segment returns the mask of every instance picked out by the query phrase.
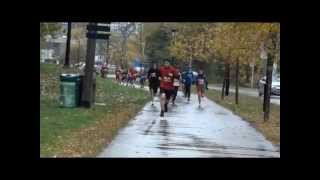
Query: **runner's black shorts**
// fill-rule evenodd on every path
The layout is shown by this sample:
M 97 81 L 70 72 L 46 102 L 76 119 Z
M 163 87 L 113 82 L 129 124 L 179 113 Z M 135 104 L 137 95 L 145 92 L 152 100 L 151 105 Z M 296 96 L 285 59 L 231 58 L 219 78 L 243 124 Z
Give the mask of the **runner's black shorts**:
M 164 93 L 166 97 L 166 98 L 168 101 L 173 94 L 174 96 L 174 89 L 170 90 L 165 89 L 161 88 L 160 89 L 160 94 Z
M 158 94 L 157 93 L 159 86 L 160 85 L 156 82 L 151 82 L 153 81 L 149 82 L 149 89 L 152 90 L 153 90 L 154 94 Z

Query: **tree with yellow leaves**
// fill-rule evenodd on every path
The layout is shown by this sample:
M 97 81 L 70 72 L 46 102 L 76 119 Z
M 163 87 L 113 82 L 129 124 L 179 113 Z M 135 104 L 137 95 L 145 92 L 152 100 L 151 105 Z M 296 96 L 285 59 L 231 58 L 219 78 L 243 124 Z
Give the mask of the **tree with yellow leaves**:
M 238 103 L 239 70 L 239 64 L 247 64 L 254 63 L 259 59 L 261 48 L 260 50 L 261 42 L 265 44 L 269 53 L 275 56 L 280 53 L 280 35 L 279 24 L 275 23 L 183 23 L 177 26 L 178 32 L 175 43 L 171 45 L 170 50 L 171 54 L 175 56 L 178 59 L 186 61 L 191 65 L 194 58 L 208 62 L 212 61 L 211 57 L 216 57 L 215 59 L 222 60 L 225 64 L 225 76 L 222 89 L 222 98 L 229 93 L 230 73 L 230 64 L 236 64 L 236 103 Z
M 169 49 L 170 49 L 170 54 L 179 60 L 186 62 L 191 66 L 192 66 L 192 61 L 195 59 L 202 61 L 208 61 L 208 53 L 204 52 L 208 49 L 207 42 L 208 27 L 209 27 L 207 23 L 181 23 L 174 26 L 177 30 L 177 34 L 174 40 L 174 43 L 172 43 Z

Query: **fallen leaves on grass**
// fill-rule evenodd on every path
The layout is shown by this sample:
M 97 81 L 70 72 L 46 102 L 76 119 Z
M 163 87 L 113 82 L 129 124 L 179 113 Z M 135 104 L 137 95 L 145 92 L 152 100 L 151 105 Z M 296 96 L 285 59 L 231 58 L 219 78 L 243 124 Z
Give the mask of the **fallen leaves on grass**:
M 220 92 L 213 90 L 211 90 L 206 93 L 208 98 L 223 106 L 228 109 L 232 110 L 236 114 L 240 116 L 244 120 L 248 122 L 255 128 L 259 131 L 270 141 L 275 144 L 280 144 L 280 107 L 276 105 L 271 104 L 270 115 L 270 119 L 266 122 L 264 122 L 262 107 L 262 102 L 257 98 L 240 95 L 239 98 L 239 104 L 235 105 L 234 94 L 230 94 L 230 95 L 225 97 L 222 101 L 219 96 Z
M 82 128 L 72 132 L 68 139 L 65 144 L 60 144 L 61 152 L 62 153 L 56 154 L 59 157 L 94 157 L 105 147 L 112 141 L 112 139 L 116 134 L 117 130 L 127 123 L 136 113 L 141 107 L 135 108 L 127 108 L 127 111 L 117 111 L 112 113 L 108 113 L 102 120 L 96 122 L 92 125 L 90 127 Z

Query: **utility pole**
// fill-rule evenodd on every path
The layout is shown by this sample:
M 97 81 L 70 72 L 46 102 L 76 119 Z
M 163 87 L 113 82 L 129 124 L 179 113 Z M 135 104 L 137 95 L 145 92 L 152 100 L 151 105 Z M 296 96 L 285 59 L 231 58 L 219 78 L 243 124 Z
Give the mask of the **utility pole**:
M 95 93 L 93 87 L 95 79 L 94 78 L 94 71 L 95 53 L 96 43 L 96 39 L 92 38 L 88 38 L 87 41 L 87 51 L 86 58 L 85 73 L 83 81 L 82 101 L 82 105 L 85 107 L 89 108 L 92 106 L 93 100 L 93 94 Z M 92 30 L 88 30 L 88 33 L 91 34 L 95 34 L 97 30 L 93 29 Z M 95 26 L 98 24 L 96 23 L 89 23 L 88 27 L 89 26 Z
M 70 56 L 70 45 L 71 37 L 71 33 L 72 25 L 71 27 L 72 23 L 70 22 L 68 22 L 67 38 L 66 46 L 65 61 L 64 67 L 70 67 L 70 58 L 69 60 Z

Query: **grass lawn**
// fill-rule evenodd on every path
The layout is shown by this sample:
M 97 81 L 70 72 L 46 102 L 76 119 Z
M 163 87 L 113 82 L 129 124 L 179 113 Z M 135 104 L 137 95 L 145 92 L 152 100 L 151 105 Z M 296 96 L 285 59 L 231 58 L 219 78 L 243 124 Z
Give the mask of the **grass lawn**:
M 63 108 L 59 106 L 59 74 L 66 71 L 60 66 L 48 64 L 41 64 L 40 71 L 41 86 L 42 90 L 40 96 L 40 157 L 50 157 L 54 156 L 61 157 L 94 157 L 110 142 L 118 130 L 120 128 L 127 124 L 127 122 L 139 112 L 146 102 L 150 100 L 146 92 L 142 90 L 120 86 L 109 79 L 105 79 L 97 78 L 97 83 L 96 102 L 106 104 L 106 106 L 97 105 L 90 109 L 82 108 Z M 66 70 L 70 72 L 71 70 Z
M 271 104 L 270 109 L 270 118 L 268 122 L 264 122 L 263 117 L 263 106 L 262 102 L 260 98 L 242 95 L 239 94 L 239 103 L 237 106 L 235 103 L 235 94 L 230 92 L 229 96 L 225 96 L 224 100 L 221 100 L 221 91 L 213 90 L 206 90 L 206 96 L 210 99 L 228 109 L 232 111 L 236 114 L 243 118 L 243 120 L 247 121 L 265 136 L 270 141 L 275 144 L 280 144 L 280 105 Z M 192 90 L 195 92 L 195 89 Z

